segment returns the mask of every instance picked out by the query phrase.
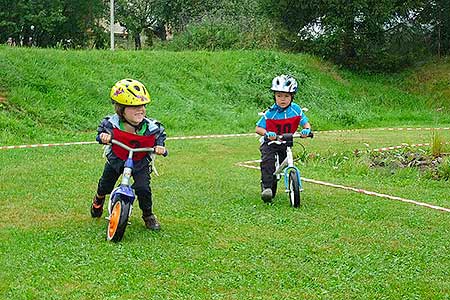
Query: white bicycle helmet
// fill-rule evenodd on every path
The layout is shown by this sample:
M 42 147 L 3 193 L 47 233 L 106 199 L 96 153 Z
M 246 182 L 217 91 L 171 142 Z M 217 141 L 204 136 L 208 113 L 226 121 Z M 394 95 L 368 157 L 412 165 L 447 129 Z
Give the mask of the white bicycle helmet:
M 275 92 L 284 92 L 296 94 L 298 86 L 297 82 L 294 78 L 289 75 L 283 75 L 285 74 L 278 76 L 273 79 L 272 84 L 271 90 Z

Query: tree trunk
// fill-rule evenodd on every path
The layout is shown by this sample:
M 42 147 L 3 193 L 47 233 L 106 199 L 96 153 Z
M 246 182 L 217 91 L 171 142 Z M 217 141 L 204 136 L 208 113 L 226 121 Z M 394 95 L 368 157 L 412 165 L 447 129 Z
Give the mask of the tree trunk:
M 140 37 L 140 33 L 134 33 L 133 36 L 134 36 L 135 46 L 135 50 L 141 50 L 142 48 L 141 39 Z

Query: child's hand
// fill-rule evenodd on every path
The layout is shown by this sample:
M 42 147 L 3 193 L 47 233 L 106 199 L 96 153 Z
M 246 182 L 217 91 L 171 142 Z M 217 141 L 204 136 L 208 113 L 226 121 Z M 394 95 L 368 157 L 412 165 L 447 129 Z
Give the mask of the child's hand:
M 156 154 L 159 155 L 163 155 L 166 151 L 165 147 L 161 146 L 155 146 L 154 149 Z
M 302 129 L 301 133 L 300 133 L 302 137 L 309 137 L 307 136 L 311 133 L 311 129 L 309 128 L 306 128 Z
M 269 140 L 275 140 L 276 138 L 276 133 L 271 131 L 266 131 L 265 136 L 266 139 Z
M 101 141 L 103 144 L 107 144 L 111 142 L 111 134 L 107 133 L 101 133 L 99 136 Z

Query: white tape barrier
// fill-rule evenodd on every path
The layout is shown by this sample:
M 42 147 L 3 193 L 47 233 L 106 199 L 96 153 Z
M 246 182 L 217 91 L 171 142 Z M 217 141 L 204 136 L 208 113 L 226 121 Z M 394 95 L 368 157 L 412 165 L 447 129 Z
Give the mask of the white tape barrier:
M 219 138 L 238 137 L 246 137 L 248 136 L 255 137 L 259 136 L 255 133 L 247 133 L 245 134 L 233 134 L 213 135 L 208 135 L 190 136 L 172 137 L 168 137 L 167 140 L 179 140 L 198 139 Z
M 98 144 L 98 143 L 93 141 L 91 142 L 76 142 L 58 143 L 54 143 L 40 144 L 26 145 L 6 146 L 0 146 L 0 150 L 16 149 L 31 148 L 45 147 L 64 146 L 81 145 L 94 144 Z
M 411 144 L 410 144 L 404 143 L 401 145 L 397 146 L 385 147 L 373 149 L 370 151 L 375 152 L 380 152 L 393 150 L 400 149 L 408 147 L 426 147 L 430 146 L 430 143 Z
M 345 186 L 326 182 L 302 177 L 301 179 L 305 182 L 341 189 L 378 197 L 399 201 L 429 208 L 446 212 L 450 212 L 449 208 L 442 207 L 426 203 L 394 196 L 365 190 L 363 189 Z M 237 167 L 238 166 L 254 169 L 260 169 L 260 167 L 250 164 L 260 162 L 260 160 L 251 160 L 253 161 L 248 161 L 236 163 Z
M 377 128 L 357 129 L 332 130 L 326 131 L 322 131 L 320 132 L 333 133 L 349 132 L 362 131 L 426 131 L 439 130 L 437 131 L 444 130 L 450 130 L 450 127 L 440 127 L 434 128 L 428 127 L 408 128 L 401 127 L 397 128 Z
M 446 127 L 434 128 L 426 127 L 428 128 L 384 128 L 362 129 L 339 130 L 321 131 L 314 131 L 317 133 L 334 133 L 345 132 L 368 131 L 394 131 L 433 130 L 450 130 L 450 127 Z M 93 141 L 91 142 L 75 142 L 59 143 L 55 143 L 24 145 L 0 146 L 0 150 L 20 149 L 25 148 L 51 147 L 56 146 L 84 145 L 91 144 L 96 144 L 98 143 Z M 168 137 L 167 140 L 178 140 L 201 139 L 217 138 L 240 137 L 258 137 L 257 133 L 245 133 L 243 134 L 233 134 L 211 135 L 185 136 L 175 137 Z
M 2 146 L 0 146 L 0 150 L 20 149 L 27 148 L 50 147 L 59 146 L 82 145 L 95 144 L 99 143 L 95 141 L 91 141 L 89 142 L 78 142 L 56 143 L 37 144 L 25 145 Z M 259 135 L 253 133 L 246 134 L 234 134 L 212 135 L 208 135 L 190 136 L 172 137 L 168 137 L 167 140 L 179 140 L 200 139 L 217 138 L 240 137 L 251 136 L 255 137 Z

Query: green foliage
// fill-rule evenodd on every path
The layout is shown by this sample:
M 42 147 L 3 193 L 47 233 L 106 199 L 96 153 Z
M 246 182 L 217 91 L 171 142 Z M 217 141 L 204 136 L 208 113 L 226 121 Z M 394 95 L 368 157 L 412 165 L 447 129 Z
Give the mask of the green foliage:
M 174 39 L 161 46 L 173 50 L 216 50 L 239 49 L 264 49 L 276 48 L 278 43 L 278 33 L 273 31 L 273 27 L 271 23 L 267 18 L 259 17 L 256 12 L 253 16 L 249 11 L 244 11 L 241 4 L 239 10 L 234 10 L 235 6 L 226 7 L 219 9 L 217 7 L 211 12 L 205 12 L 197 16 L 188 23 L 184 25 L 182 29 L 174 35 Z M 244 7 L 248 7 L 250 3 L 244 3 Z
M 30 1 L 26 0 L 10 1 L 0 0 L 0 43 L 4 43 L 10 38 L 18 45 L 46 47 L 61 45 L 65 47 L 87 47 L 90 39 L 96 40 L 103 33 L 98 31 L 99 26 L 98 21 L 104 15 L 105 9 L 104 2 L 101 0 L 90 1 L 92 0 L 75 1 L 63 0 L 44 0 Z
M 307 114 L 315 130 L 365 127 L 388 126 L 395 122 L 408 126 L 416 124 L 435 126 L 436 109 L 428 102 L 428 96 L 403 90 L 400 77 L 389 81 L 388 77 L 372 76 L 363 77 L 339 71 L 323 61 L 307 55 L 294 55 L 273 51 L 174 52 L 162 51 L 131 52 L 127 51 L 69 51 L 0 47 L 0 83 L 7 95 L 0 112 L 0 121 L 3 129 L 0 133 L 0 145 L 36 141 L 60 141 L 64 139 L 73 140 L 76 136 L 91 139 L 99 121 L 105 116 L 113 112 L 108 96 L 111 87 L 118 79 L 130 77 L 138 79 L 148 86 L 152 97 L 152 103 L 149 108 L 149 115 L 162 121 L 171 135 L 253 132 L 258 113 L 273 104 L 273 96 L 269 89 L 273 77 L 283 73 L 292 75 L 299 81 L 299 90 L 294 101 L 309 109 Z M 450 124 L 449 114 L 441 114 L 439 124 Z
M 445 141 L 444 141 L 439 133 L 435 131 L 433 131 L 432 137 L 431 148 L 431 152 L 434 157 L 439 157 L 444 151 L 445 145 Z
M 233 26 L 221 24 L 210 24 L 205 22 L 201 24 L 188 26 L 185 32 L 175 38 L 175 40 L 168 45 L 169 49 L 180 50 L 188 49 L 197 50 L 217 50 L 232 49 L 239 43 L 240 35 L 239 29 L 237 26 Z
M 440 162 L 437 168 L 437 177 L 442 179 L 448 181 L 450 180 L 450 157 L 447 156 Z
M 162 1 L 155 0 L 151 1 L 135 0 L 120 0 L 115 2 L 115 8 L 117 12 L 116 21 L 126 28 L 128 32 L 132 35 L 135 42 L 135 49 L 140 49 L 142 48 L 140 36 L 144 29 L 156 28 L 157 23 L 158 24 L 160 12 L 159 7 Z
M 355 70 L 385 72 L 397 72 L 427 57 L 432 53 L 448 53 L 449 20 L 448 16 L 450 9 L 448 1 L 376 1 L 362 0 L 349 2 L 335 1 L 323 2 L 300 1 L 294 2 L 263 0 L 267 13 L 277 22 L 280 22 L 287 31 L 284 41 L 284 47 L 317 54 L 332 60 L 338 64 Z

